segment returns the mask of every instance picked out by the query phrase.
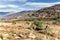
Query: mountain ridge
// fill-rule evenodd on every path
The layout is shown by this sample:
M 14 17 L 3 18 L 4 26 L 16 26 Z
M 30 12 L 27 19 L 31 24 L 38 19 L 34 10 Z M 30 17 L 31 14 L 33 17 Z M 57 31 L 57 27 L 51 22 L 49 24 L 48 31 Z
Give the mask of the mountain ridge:
M 5 16 L 5 18 L 12 18 L 13 20 L 14 17 L 19 18 L 17 17 L 22 16 L 22 18 L 26 17 L 33 18 L 37 17 L 40 18 L 53 18 L 60 17 L 60 4 L 55 5 L 50 7 L 43 8 L 39 10 L 27 11 L 18 12 L 13 14 L 13 13 L 9 15 Z

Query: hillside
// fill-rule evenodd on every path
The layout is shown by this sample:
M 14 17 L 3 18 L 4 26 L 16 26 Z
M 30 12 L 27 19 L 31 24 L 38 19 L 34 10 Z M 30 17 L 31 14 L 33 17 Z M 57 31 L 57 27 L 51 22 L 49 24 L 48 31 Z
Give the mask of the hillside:
M 15 17 L 16 19 L 21 16 L 22 17 L 29 15 L 27 14 L 31 14 L 35 11 L 20 11 L 22 12 L 13 13 L 9 15 L 5 15 L 4 18 L 8 19 L 7 18 L 9 19 L 10 18 L 14 19 Z
M 60 17 L 60 4 L 58 4 L 53 6 L 45 8 L 44 8 L 40 10 L 36 11 L 41 15 L 39 16 L 50 17 Z
M 60 4 L 55 5 L 50 7 L 48 7 L 38 10 L 32 14 L 30 15 L 32 16 L 45 18 L 47 17 L 48 18 L 53 18 L 60 17 Z
M 38 10 L 28 11 L 17 12 L 17 13 L 12 12 L 11 11 L 9 15 L 4 15 L 4 19 L 3 17 L 1 21 L 0 19 L 0 40 L 60 40 L 60 11 L 59 7 L 60 9 L 60 4 L 59 4 L 57 5 L 56 5 L 49 7 Z M 6 21 L 6 19 L 7 19 L 7 20 Z M 24 19 L 26 20 L 23 20 Z M 41 19 L 43 20 L 40 20 Z M 45 19 L 46 19 L 46 20 L 45 21 Z M 56 20 L 57 19 L 59 20 Z
M 53 18 L 60 17 L 60 4 L 55 5 L 50 7 L 48 7 L 38 10 L 29 11 L 25 11 L 14 13 L 13 13 L 9 15 L 4 16 L 7 20 L 7 18 L 10 19 L 8 18 L 13 19 L 18 19 L 20 17 L 25 18 L 29 17 L 30 18 L 36 18 L 34 17 L 43 18 Z

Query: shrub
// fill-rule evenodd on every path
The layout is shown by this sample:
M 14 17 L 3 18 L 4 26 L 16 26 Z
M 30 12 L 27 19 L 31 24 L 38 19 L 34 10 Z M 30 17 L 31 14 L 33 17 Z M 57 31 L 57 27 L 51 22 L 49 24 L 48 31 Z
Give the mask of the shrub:
M 0 34 L 0 38 L 3 40 L 3 36 L 1 35 Z
M 52 23 L 56 25 L 58 23 L 55 21 Z
M 16 21 L 12 21 L 12 24 L 16 24 Z
M 41 18 L 28 18 L 24 19 L 26 21 L 30 21 L 39 20 L 39 21 L 43 19 Z
M 33 24 L 36 25 L 36 30 L 38 30 L 42 29 L 42 23 L 40 21 L 36 20 L 34 20 Z
M 23 20 L 28 21 L 34 21 L 35 19 L 40 21 L 41 20 L 55 20 L 60 19 L 60 17 L 56 17 L 58 18 L 27 18 Z
M 29 25 L 31 23 L 27 22 L 25 22 Z
M 56 18 L 59 19 L 60 19 L 60 15 L 59 17 Z

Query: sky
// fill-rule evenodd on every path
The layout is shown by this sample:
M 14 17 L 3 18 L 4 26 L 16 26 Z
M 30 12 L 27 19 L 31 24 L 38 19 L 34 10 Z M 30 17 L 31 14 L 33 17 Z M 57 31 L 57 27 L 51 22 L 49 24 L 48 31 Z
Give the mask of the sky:
M 10 11 L 17 12 L 29 10 L 38 10 L 42 8 L 52 6 L 56 4 L 60 4 L 60 0 L 0 0 L 0 12 L 12 12 Z

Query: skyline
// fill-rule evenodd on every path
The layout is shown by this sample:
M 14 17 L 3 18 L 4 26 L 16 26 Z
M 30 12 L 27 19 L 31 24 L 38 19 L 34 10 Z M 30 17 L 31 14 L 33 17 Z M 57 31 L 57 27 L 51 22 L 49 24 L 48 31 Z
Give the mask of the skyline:
M 27 10 L 37 10 L 42 8 L 51 6 L 56 4 L 60 4 L 60 0 L 44 0 L 46 1 L 42 0 L 0 0 L 0 12 L 11 12 L 12 11 L 17 12 Z

